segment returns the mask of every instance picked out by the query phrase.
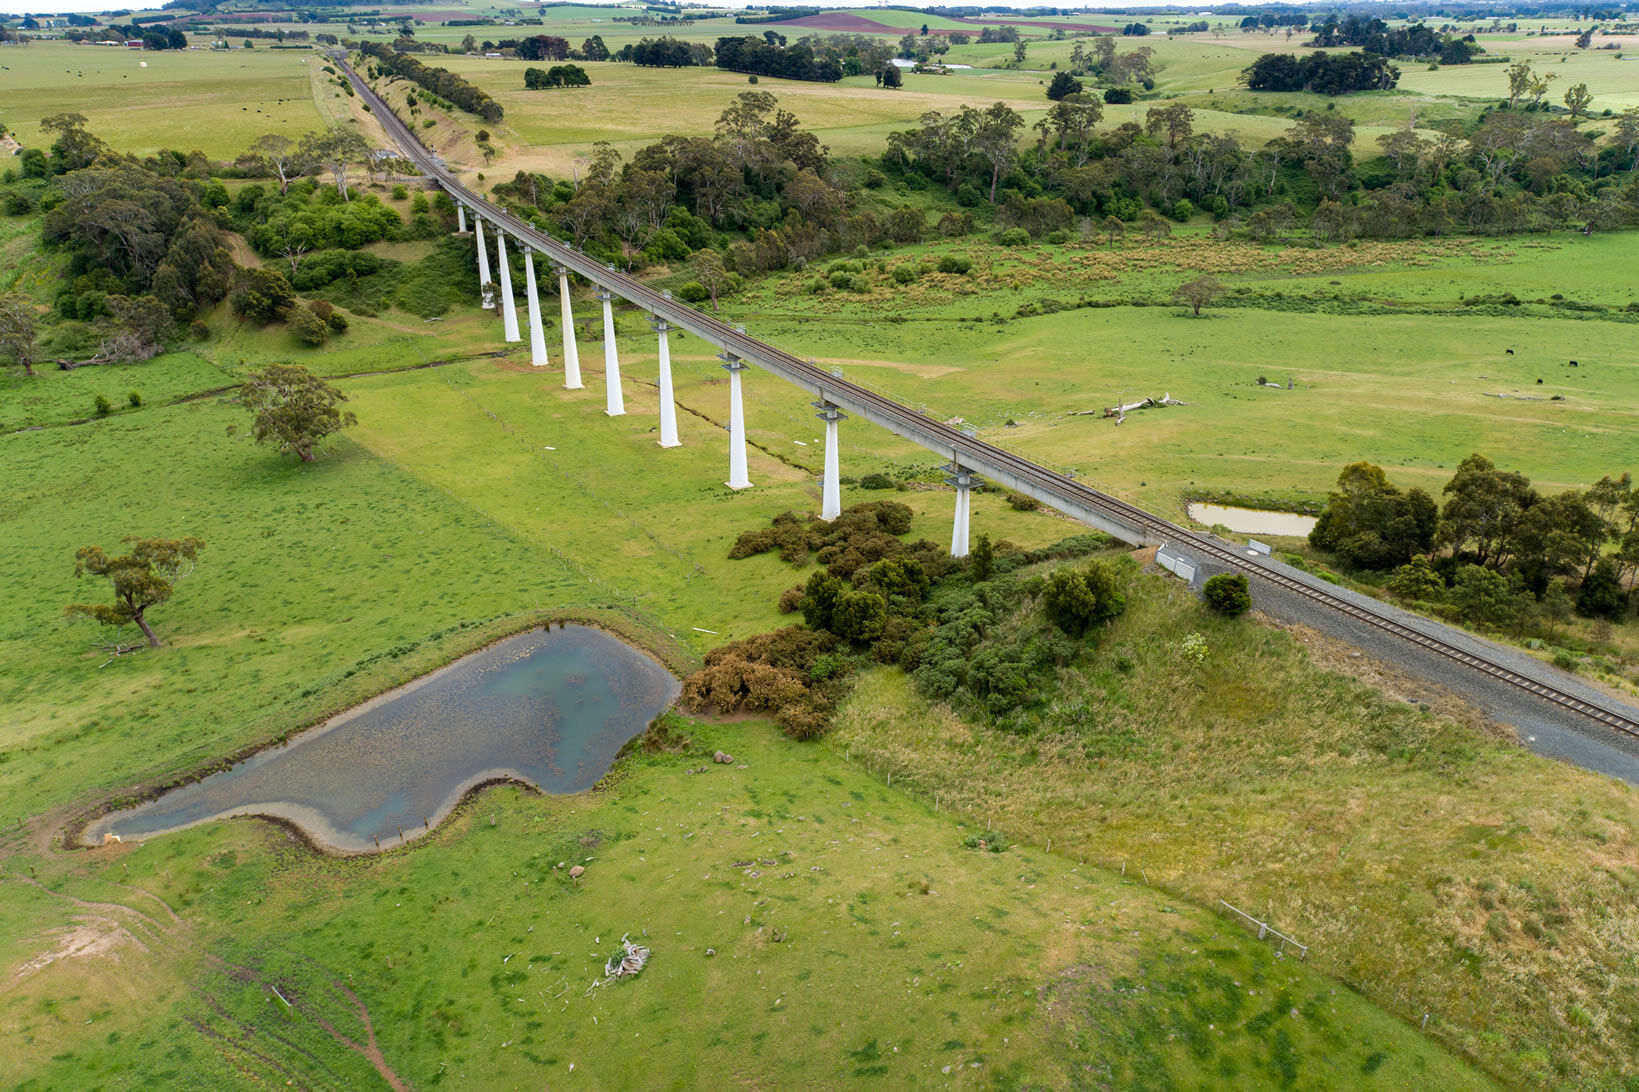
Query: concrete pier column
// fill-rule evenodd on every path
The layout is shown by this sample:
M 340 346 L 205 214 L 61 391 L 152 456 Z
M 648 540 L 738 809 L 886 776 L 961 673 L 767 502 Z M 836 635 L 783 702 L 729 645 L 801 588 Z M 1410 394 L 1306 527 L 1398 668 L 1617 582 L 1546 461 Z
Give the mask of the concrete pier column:
M 532 365 L 543 368 L 550 363 L 544 341 L 544 334 L 532 248 L 524 244 L 528 316 Z
M 473 223 L 476 238 L 482 308 L 494 309 L 494 292 L 487 249 L 482 228 L 482 218 L 475 215 Z
M 600 290 L 596 297 L 602 302 L 603 315 L 604 353 L 606 372 L 606 415 L 617 416 L 625 414 L 612 308 L 613 294 L 605 290 Z
M 718 356 L 726 362 L 722 365 L 729 373 L 731 378 L 730 399 L 730 471 L 727 483 L 729 488 L 739 490 L 752 487 L 748 475 L 745 425 L 742 395 L 742 384 L 741 373 L 749 367 L 742 359 L 732 353 L 726 351 Z
M 458 233 L 465 234 L 467 230 L 465 215 L 465 205 L 457 201 L 458 221 Z
M 504 233 L 496 226 L 495 232 L 497 243 L 497 256 L 499 268 L 501 302 L 503 318 L 504 338 L 507 342 L 516 342 L 521 340 L 517 319 L 516 308 L 511 286 L 510 267 L 506 252 Z
M 841 513 L 838 438 L 838 423 L 846 417 L 835 404 L 822 400 L 812 404 L 821 411 L 817 416 L 827 424 L 824 451 L 824 468 L 821 519 L 827 521 L 835 520 Z
M 567 268 L 561 265 L 556 267 L 558 278 L 561 309 L 562 335 L 565 364 L 565 389 L 583 389 L 569 287 Z
M 956 489 L 956 499 L 951 552 L 952 557 L 961 558 L 967 556 L 969 551 L 970 509 L 970 496 L 977 477 L 954 461 L 944 468 L 951 473 L 944 481 Z
M 674 399 L 668 335 L 672 328 L 666 321 L 656 316 L 651 323 L 658 336 L 660 417 L 660 435 L 659 446 L 666 448 L 680 446 L 677 429 L 676 409 Z

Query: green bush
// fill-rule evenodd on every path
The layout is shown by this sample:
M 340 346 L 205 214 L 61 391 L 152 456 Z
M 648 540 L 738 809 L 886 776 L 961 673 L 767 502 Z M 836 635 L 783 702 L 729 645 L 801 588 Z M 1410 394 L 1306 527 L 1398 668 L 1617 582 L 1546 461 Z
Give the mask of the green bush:
M 677 298 L 689 303 L 699 303 L 709 298 L 709 292 L 699 281 L 689 281 L 680 286 L 676 292 Z
M 1023 228 L 1008 228 L 998 234 L 997 240 L 1000 245 L 1010 247 L 1027 246 L 1031 241 L 1029 233 Z
M 869 293 L 872 289 L 872 282 L 868 276 L 862 273 L 850 276 L 847 287 L 853 292 L 862 294 Z
M 201 320 L 195 319 L 190 323 L 189 330 L 190 335 L 197 341 L 204 341 L 208 339 L 210 335 L 209 327 Z
M 1048 233 L 1046 237 L 1046 241 L 1051 244 L 1058 245 L 1062 245 L 1070 242 L 1071 234 L 1068 230 L 1059 229 Z
M 94 398 L 94 411 L 96 416 L 101 417 L 105 417 L 111 413 L 112 407 L 110 402 L 103 394 L 97 394 Z
M 143 398 L 140 392 L 136 390 L 129 391 L 127 398 L 129 405 L 133 408 L 140 408 L 143 403 Z
M 851 285 L 853 275 L 844 269 L 834 269 L 829 275 L 829 282 L 832 287 L 839 289 L 848 289 Z
M 878 472 L 868 474 L 861 478 L 859 484 L 860 488 L 873 490 L 888 489 L 895 489 L 897 484 L 885 474 Z
M 1040 502 L 1034 498 L 1021 493 L 1009 492 L 1006 496 L 1006 502 L 1011 508 L 1021 511 L 1037 511 L 1041 506 Z
M 391 192 L 393 200 L 405 200 L 409 197 L 407 187 L 403 184 L 395 184 Z
M 328 333 L 326 322 L 305 305 L 292 308 L 287 315 L 287 322 L 293 334 L 303 343 L 314 346 L 323 345 Z
M 1208 579 L 1203 586 L 1203 597 L 1209 608 L 1230 617 L 1236 617 L 1247 612 L 1252 604 L 1247 577 L 1242 574 L 1220 573 Z
M 240 270 L 239 283 L 232 297 L 232 307 L 237 314 L 254 323 L 266 324 L 290 311 L 296 304 L 294 291 L 289 281 L 276 269 L 262 267 Z
M 1042 590 L 1042 605 L 1049 620 L 1070 637 L 1081 637 L 1093 623 L 1118 616 L 1125 608 L 1125 596 L 1119 589 L 1114 569 L 1106 562 L 1094 561 L 1084 569 L 1060 568 L 1051 574 Z
M 339 311 L 333 311 L 325 317 L 325 321 L 330 330 L 337 333 L 345 332 L 349 327 L 349 322 L 343 313 Z
M 895 267 L 892 272 L 892 277 L 895 282 L 901 284 L 908 284 L 914 282 L 918 275 L 916 267 L 909 264 L 902 264 Z
M 942 273 L 967 274 L 971 268 L 971 261 L 963 257 L 952 255 L 947 255 L 940 258 L 937 265 L 938 271 Z

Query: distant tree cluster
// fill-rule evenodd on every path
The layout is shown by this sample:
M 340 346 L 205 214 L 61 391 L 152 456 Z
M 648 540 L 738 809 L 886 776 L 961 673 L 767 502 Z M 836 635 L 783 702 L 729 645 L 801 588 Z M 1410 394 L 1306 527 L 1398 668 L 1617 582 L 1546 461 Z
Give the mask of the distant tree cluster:
M 651 67 L 677 67 L 706 66 L 712 64 L 713 54 L 711 47 L 701 43 L 692 43 L 680 40 L 667 34 L 657 39 L 644 38 L 637 43 L 628 43 L 613 55 L 613 59 Z
M 1440 33 L 1421 22 L 1391 29 L 1382 19 L 1360 15 L 1347 15 L 1340 21 L 1335 15 L 1315 27 L 1315 36 L 1306 45 L 1321 48 L 1354 47 L 1382 57 L 1409 57 L 1421 59 L 1437 59 L 1443 64 L 1465 64 L 1482 51 L 1471 34 L 1461 39 Z
M 779 41 L 771 42 L 762 37 L 719 37 L 715 49 L 715 63 L 718 68 L 757 75 L 816 82 L 836 82 L 843 77 L 843 65 L 834 56 L 816 55 L 812 47 L 805 42 L 788 46 Z
M 1359 91 L 1392 89 L 1397 83 L 1401 71 L 1382 56 L 1361 51 L 1333 55 L 1322 51 L 1299 57 L 1285 53 L 1264 54 L 1242 72 L 1241 77 L 1251 91 L 1308 91 L 1333 96 Z
M 525 69 L 525 89 L 546 89 L 564 87 L 577 87 L 590 86 L 592 81 L 584 68 L 573 64 L 563 64 L 545 70 L 533 67 Z

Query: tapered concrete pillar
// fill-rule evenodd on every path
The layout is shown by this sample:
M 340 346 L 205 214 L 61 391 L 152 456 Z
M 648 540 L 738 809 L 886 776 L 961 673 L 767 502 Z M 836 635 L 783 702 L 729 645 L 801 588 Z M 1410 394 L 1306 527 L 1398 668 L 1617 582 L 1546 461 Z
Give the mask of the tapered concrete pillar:
M 482 228 L 482 218 L 475 215 L 473 223 L 475 233 L 478 258 L 482 308 L 494 309 L 494 293 L 487 249 Z
M 823 412 L 816 415 L 826 423 L 821 519 L 827 521 L 835 520 L 841 513 L 838 438 L 838 423 L 847 417 L 833 404 L 822 400 L 812 404 Z
M 678 436 L 675 404 L 674 400 L 668 335 L 672 328 L 665 320 L 655 317 L 651 322 L 658 336 L 660 417 L 660 435 L 659 446 L 666 448 L 681 446 Z
M 510 273 L 510 264 L 507 257 L 505 243 L 505 234 L 497 226 L 495 230 L 500 280 L 500 288 L 504 333 L 504 339 L 508 342 L 516 342 L 521 340 L 517 318 L 515 302 L 512 291 Z
M 970 495 L 976 480 L 975 476 L 955 461 L 944 468 L 951 473 L 944 481 L 956 489 L 956 499 L 951 552 L 952 557 L 961 558 L 967 556 L 969 547 L 970 509 Z
M 559 265 L 556 269 L 558 276 L 561 311 L 562 333 L 565 364 L 565 389 L 583 389 L 580 371 L 580 366 L 568 280 L 568 269 Z
M 730 471 L 727 483 L 729 488 L 739 490 L 751 487 L 748 472 L 741 375 L 749 366 L 743 360 L 731 353 L 725 352 L 718 356 L 726 362 L 722 365 L 730 374 Z
M 526 243 L 524 247 L 528 316 L 532 365 L 539 367 L 547 366 L 549 361 L 545 345 L 535 270 L 533 260 L 533 250 Z
M 615 335 L 615 327 L 612 309 L 613 293 L 601 290 L 596 296 L 602 302 L 603 316 L 604 352 L 606 371 L 606 414 L 612 416 L 625 415 L 622 386 Z
M 457 202 L 458 220 L 458 233 L 465 234 L 467 230 L 465 215 L 465 208 L 464 204 Z

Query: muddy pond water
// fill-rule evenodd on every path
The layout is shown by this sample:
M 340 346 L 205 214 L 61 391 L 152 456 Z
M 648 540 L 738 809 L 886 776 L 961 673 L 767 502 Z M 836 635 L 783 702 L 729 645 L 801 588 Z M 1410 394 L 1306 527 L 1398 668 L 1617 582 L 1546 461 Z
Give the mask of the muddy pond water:
M 523 781 L 550 793 L 573 793 L 590 787 L 609 769 L 620 749 L 677 698 L 681 684 L 661 664 L 611 635 L 590 627 L 568 625 L 511 637 L 344 713 L 282 745 L 259 753 L 226 770 L 170 791 L 141 806 L 107 815 L 88 827 L 83 840 L 95 844 L 111 831 L 123 839 L 143 838 L 230 816 L 254 814 L 281 818 L 296 825 L 318 844 L 344 852 L 371 851 L 415 838 L 438 824 L 473 786 L 502 777 Z
M 1306 537 L 1316 524 L 1317 517 L 1281 511 L 1260 510 L 1198 502 L 1191 502 L 1186 509 L 1190 518 L 1206 525 L 1222 525 L 1236 533 L 1291 537 Z

